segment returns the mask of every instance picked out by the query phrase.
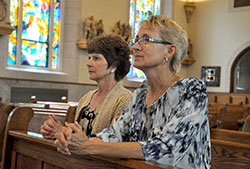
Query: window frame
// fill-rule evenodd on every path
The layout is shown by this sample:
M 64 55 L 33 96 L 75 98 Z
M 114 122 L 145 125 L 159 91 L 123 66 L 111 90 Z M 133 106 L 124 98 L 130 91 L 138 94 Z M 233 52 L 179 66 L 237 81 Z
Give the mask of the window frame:
M 19 4 L 18 17 L 17 36 L 16 41 L 17 39 L 16 50 L 16 63 L 14 64 L 8 64 L 9 56 L 9 48 L 6 62 L 7 66 L 7 69 L 12 70 L 24 71 L 29 72 L 52 73 L 54 72 L 58 74 L 59 72 L 57 71 L 61 71 L 62 59 L 62 55 L 63 29 L 63 22 L 64 4 L 64 0 L 60 0 L 60 17 L 59 38 L 59 43 L 56 67 L 55 69 L 52 69 L 52 54 L 53 30 L 53 26 L 54 12 L 54 0 L 50 0 L 51 5 L 50 10 L 49 24 L 48 47 L 48 56 L 47 54 L 48 66 L 46 67 L 35 66 L 29 65 L 22 65 L 21 62 L 21 51 L 22 41 L 23 21 L 23 0 L 17 0 Z M 10 8 L 8 12 L 11 13 L 11 2 L 10 0 L 9 4 Z M 8 49 L 9 47 L 9 41 L 8 43 Z M 11 15 L 9 13 L 9 18 L 10 16 Z

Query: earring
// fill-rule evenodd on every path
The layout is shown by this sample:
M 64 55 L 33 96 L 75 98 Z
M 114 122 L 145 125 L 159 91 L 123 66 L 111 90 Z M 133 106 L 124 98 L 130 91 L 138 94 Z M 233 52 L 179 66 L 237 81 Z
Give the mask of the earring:
M 167 58 L 165 58 L 165 62 L 168 62 L 169 59 Z
M 114 73 L 115 71 L 113 68 L 110 73 Z

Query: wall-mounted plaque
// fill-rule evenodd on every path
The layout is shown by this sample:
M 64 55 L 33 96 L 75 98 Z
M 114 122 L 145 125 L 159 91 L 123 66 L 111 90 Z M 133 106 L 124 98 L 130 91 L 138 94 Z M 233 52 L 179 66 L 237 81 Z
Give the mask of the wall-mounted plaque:
M 220 75 L 221 67 L 217 66 L 211 67 L 213 66 L 203 66 L 201 72 L 201 78 L 204 83 L 208 86 L 212 86 L 219 87 L 220 85 Z

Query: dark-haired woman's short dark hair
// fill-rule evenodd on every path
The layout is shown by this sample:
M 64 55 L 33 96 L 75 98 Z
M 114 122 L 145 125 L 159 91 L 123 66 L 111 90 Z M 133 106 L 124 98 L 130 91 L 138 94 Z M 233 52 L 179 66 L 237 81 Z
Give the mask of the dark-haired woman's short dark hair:
M 88 46 L 88 53 L 91 54 L 93 53 L 102 54 L 105 58 L 108 63 L 108 68 L 111 66 L 116 66 L 117 68 L 115 72 L 115 81 L 119 81 L 124 78 L 129 71 L 131 65 L 129 59 L 130 51 L 128 45 L 120 36 L 114 35 L 108 35 L 106 36 L 101 36 L 97 37 L 90 41 L 89 45 Z

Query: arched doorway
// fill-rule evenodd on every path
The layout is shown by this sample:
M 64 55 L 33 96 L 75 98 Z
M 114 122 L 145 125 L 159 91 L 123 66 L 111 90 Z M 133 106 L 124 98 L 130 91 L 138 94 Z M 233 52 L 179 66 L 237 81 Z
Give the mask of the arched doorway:
M 230 92 L 239 93 L 250 93 L 250 46 L 241 51 L 234 61 L 231 68 L 231 83 Z

